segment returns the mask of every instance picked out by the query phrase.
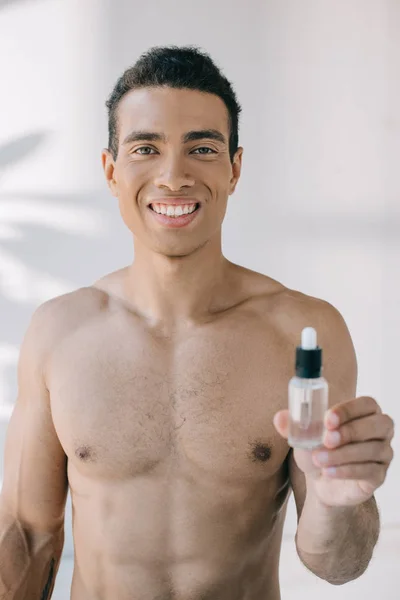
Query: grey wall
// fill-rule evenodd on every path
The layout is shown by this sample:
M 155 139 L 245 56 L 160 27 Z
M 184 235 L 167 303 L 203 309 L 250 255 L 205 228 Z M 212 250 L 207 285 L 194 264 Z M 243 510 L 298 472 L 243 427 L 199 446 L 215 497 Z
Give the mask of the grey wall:
M 243 108 L 241 143 L 245 147 L 243 177 L 230 203 L 224 231 L 224 251 L 230 259 L 268 274 L 291 287 L 328 300 L 342 311 L 352 334 L 359 361 L 359 394 L 373 395 L 398 422 L 400 414 L 397 383 L 400 291 L 400 185 L 395 173 L 400 151 L 399 117 L 400 5 L 397 0 L 260 0 L 139 2 L 124 0 L 50 0 L 10 1 L 0 3 L 0 389 L 1 445 L 16 393 L 16 364 L 21 340 L 34 308 L 44 300 L 90 282 L 102 274 L 132 261 L 131 241 L 120 220 L 115 200 L 108 194 L 101 171 L 100 150 L 107 142 L 104 102 L 117 76 L 151 45 L 194 43 L 209 51 L 235 85 Z M 393 462 L 385 486 L 376 493 L 386 528 L 400 525 L 396 501 L 396 480 L 400 476 L 398 459 Z M 294 505 L 290 506 L 285 535 L 293 536 L 295 529 Z M 71 553 L 70 508 L 68 504 L 66 554 Z

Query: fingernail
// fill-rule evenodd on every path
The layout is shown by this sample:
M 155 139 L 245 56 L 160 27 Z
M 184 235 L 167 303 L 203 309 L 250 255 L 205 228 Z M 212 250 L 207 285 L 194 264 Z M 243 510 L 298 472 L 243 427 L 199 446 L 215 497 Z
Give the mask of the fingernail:
M 329 454 L 326 452 L 319 452 L 316 457 L 319 463 L 325 464 L 328 462 L 329 458 Z
M 331 446 L 337 446 L 340 442 L 340 433 L 337 431 L 329 431 L 326 435 L 325 441 Z
M 332 476 L 336 474 L 336 468 L 334 467 L 329 467 L 324 470 L 324 473 L 328 475 L 328 476 Z
M 329 412 L 328 414 L 327 421 L 329 425 L 333 427 L 337 427 L 339 424 L 339 418 L 337 414 L 333 412 Z

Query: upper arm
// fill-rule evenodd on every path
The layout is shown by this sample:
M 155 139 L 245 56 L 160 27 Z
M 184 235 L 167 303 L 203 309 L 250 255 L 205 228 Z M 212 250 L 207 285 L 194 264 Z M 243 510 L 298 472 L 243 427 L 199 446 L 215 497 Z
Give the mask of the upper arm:
M 4 455 L 4 477 L 1 495 L 1 508 L 18 521 L 22 526 L 34 531 L 52 532 L 60 528 L 64 520 L 64 513 L 68 487 L 66 456 L 61 446 L 54 428 L 51 412 L 49 393 L 45 383 L 44 366 L 50 344 L 52 327 L 52 303 L 45 303 L 34 313 L 21 347 L 18 366 L 18 394 L 7 432 Z
M 309 325 L 316 329 L 318 344 L 322 349 L 323 367 L 322 375 L 327 381 L 329 388 L 328 396 L 330 408 L 339 403 L 355 398 L 357 386 L 357 361 L 354 346 L 347 326 L 340 312 L 327 302 L 318 299 L 312 308 L 312 313 L 307 316 L 308 322 L 301 325 L 301 327 Z M 304 475 L 296 463 L 291 449 L 288 456 L 289 475 L 297 509 L 297 515 L 299 520 L 306 495 L 306 485 Z

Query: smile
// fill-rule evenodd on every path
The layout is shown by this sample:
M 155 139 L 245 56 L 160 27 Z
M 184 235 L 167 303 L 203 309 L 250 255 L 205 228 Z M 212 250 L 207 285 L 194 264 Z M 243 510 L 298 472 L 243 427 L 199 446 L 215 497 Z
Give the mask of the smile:
M 187 215 L 193 213 L 200 205 L 195 203 L 181 205 L 171 204 L 166 204 L 154 203 L 149 205 L 152 210 L 158 214 L 166 215 L 166 216 L 174 218 L 180 217 L 183 215 Z
M 149 212 L 156 221 L 163 227 L 176 229 L 187 226 L 199 216 L 200 210 L 200 203 L 177 204 L 153 203 L 148 205 Z

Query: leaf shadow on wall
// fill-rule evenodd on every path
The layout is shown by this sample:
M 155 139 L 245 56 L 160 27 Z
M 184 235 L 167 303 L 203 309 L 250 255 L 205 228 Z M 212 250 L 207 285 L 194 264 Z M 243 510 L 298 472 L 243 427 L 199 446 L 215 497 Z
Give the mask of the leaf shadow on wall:
M 132 239 L 120 216 L 117 202 L 110 194 L 105 183 L 103 189 L 79 193 L 8 192 L 0 189 L 0 332 L 0 389 L 2 393 L 0 404 L 9 406 L 14 403 L 17 390 L 15 361 L 10 359 L 20 345 L 33 312 L 38 305 L 48 299 L 90 284 L 104 274 L 129 264 L 133 255 Z M 15 138 L 0 146 L 0 186 L 7 171 L 17 168 L 23 173 L 23 163 L 45 144 L 49 134 L 43 130 Z

